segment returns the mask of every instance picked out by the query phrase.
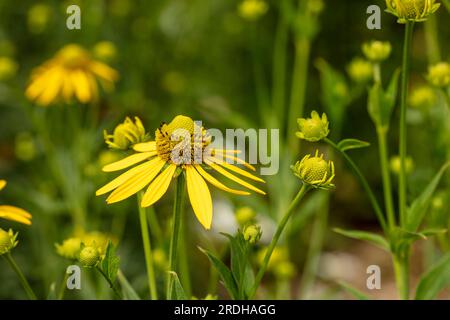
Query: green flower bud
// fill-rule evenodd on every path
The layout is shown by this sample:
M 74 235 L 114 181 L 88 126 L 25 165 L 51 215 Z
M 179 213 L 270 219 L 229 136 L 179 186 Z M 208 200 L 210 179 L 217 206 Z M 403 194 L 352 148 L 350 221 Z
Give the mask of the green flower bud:
M 124 122 L 120 124 L 114 129 L 114 133 L 110 136 L 105 130 L 104 135 L 105 142 L 113 149 L 125 150 L 129 149 L 133 145 L 148 140 L 148 136 L 145 131 L 145 129 L 141 121 L 137 116 L 134 123 L 130 118 L 127 117 Z
M 386 0 L 387 9 L 386 11 L 392 14 L 398 18 L 397 22 L 403 24 L 409 21 L 421 22 L 426 20 L 428 16 L 436 11 L 441 5 L 434 0 Z
M 7 253 L 17 246 L 18 242 L 16 239 L 17 239 L 18 233 L 14 233 L 10 228 L 8 232 L 0 228 L 0 255 L 2 255 Z
M 83 248 L 80 252 L 79 257 L 79 262 L 85 267 L 95 267 L 98 263 L 100 260 L 100 256 L 99 252 L 97 248 L 92 246 L 88 246 Z
M 243 18 L 250 21 L 254 21 L 258 19 L 266 13 L 268 9 L 268 6 L 266 2 L 262 0 L 245 0 L 239 4 L 238 9 L 239 15 Z
M 399 174 L 400 172 L 401 160 L 399 156 L 392 156 L 390 160 L 390 167 L 391 171 L 395 174 Z M 414 162 L 412 158 L 408 156 L 408 157 L 405 158 L 405 170 L 407 174 L 411 173 L 414 169 Z
M 258 242 L 260 239 L 262 234 L 261 227 L 257 225 L 249 225 L 244 228 L 243 233 L 244 240 L 250 243 L 250 244 L 254 244 Z
M 437 87 L 443 88 L 449 86 L 450 84 L 450 64 L 446 62 L 441 62 L 429 67 L 428 70 L 427 80 L 433 85 Z
M 354 82 L 359 83 L 365 83 L 372 79 L 373 75 L 373 68 L 372 64 L 368 61 L 364 59 L 357 57 L 351 61 L 347 68 L 347 72 L 350 77 Z
M 255 219 L 256 215 L 255 211 L 252 208 L 245 206 L 238 209 L 237 209 L 235 214 L 237 222 L 242 226 L 250 223 Z
M 428 109 L 432 107 L 436 104 L 437 100 L 437 97 L 435 92 L 432 87 L 427 86 L 423 86 L 413 90 L 409 99 L 409 103 L 411 107 L 419 109 Z
M 367 42 L 362 45 L 362 50 L 364 54 L 369 61 L 378 63 L 379 62 L 386 60 L 389 56 L 392 50 L 391 45 L 389 42 L 376 41 L 369 41 L 371 42 Z
M 55 244 L 57 254 L 61 256 L 68 259 L 72 260 L 76 260 L 78 257 L 80 252 L 81 244 L 82 242 L 80 238 L 71 238 L 64 240 L 62 244 Z
M 321 118 L 316 111 L 311 111 L 311 118 L 301 118 L 297 119 L 298 126 L 300 131 L 296 132 L 296 135 L 298 138 L 313 142 L 321 140 L 328 136 L 329 132 L 329 123 L 327 117 L 325 113 L 323 113 Z
M 327 161 L 323 159 L 323 154 L 319 157 L 317 149 L 315 156 L 311 157 L 310 155 L 305 156 L 302 160 L 297 162 L 294 166 L 290 166 L 294 174 L 301 179 L 303 183 L 315 188 L 325 189 L 326 190 L 331 189 L 335 187 L 332 182 L 335 176 L 334 163 L 331 161 Z

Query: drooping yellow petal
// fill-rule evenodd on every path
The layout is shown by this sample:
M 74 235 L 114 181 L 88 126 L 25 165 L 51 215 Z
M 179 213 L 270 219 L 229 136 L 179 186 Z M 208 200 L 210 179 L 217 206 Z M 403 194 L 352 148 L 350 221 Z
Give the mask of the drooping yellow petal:
M 85 103 L 89 102 L 91 99 L 91 94 L 89 82 L 85 72 L 78 69 L 76 69 L 72 71 L 71 70 L 70 74 L 75 91 L 77 97 L 80 102 Z
M 253 171 L 256 171 L 256 168 L 247 162 L 239 158 L 229 154 L 220 154 L 215 157 L 218 158 L 222 157 L 228 159 L 234 160 L 236 163 L 244 165 L 247 168 Z
M 138 143 L 134 145 L 133 144 L 133 149 L 138 152 L 147 152 L 156 151 L 156 141 L 151 141 L 149 142 Z
M 177 167 L 175 164 L 170 164 L 160 175 L 155 178 L 148 188 L 144 195 L 142 199 L 141 206 L 146 207 L 150 206 L 157 202 L 164 194 L 167 190 Z
M 117 171 L 121 170 L 138 163 L 147 159 L 157 154 L 155 153 L 157 152 L 147 152 L 143 153 L 137 153 L 115 162 L 104 166 L 102 170 L 105 172 L 110 172 Z
M 62 95 L 64 99 L 66 102 L 69 101 L 74 93 L 74 85 L 72 82 L 72 78 L 69 76 L 71 75 L 65 75 L 63 78 L 62 91 Z
M 30 100 L 35 100 L 42 92 L 45 88 L 46 81 L 47 79 L 47 75 L 53 71 L 51 70 L 48 71 L 44 70 L 33 78 L 31 82 L 28 86 L 25 92 L 26 97 Z
M 107 203 L 109 204 L 121 201 L 135 194 L 141 190 L 147 185 L 159 174 L 165 163 L 165 161 L 159 158 L 156 158 L 152 166 L 137 174 L 133 176 L 115 190 L 111 194 L 107 199 Z
M 31 216 L 29 213 L 22 209 L 16 207 L 10 206 L 0 206 L 0 218 L 2 218 L 21 223 L 28 225 L 31 225 Z
M 124 183 L 129 179 L 134 176 L 155 165 L 156 161 L 160 158 L 156 158 L 149 161 L 139 165 L 127 171 L 116 178 L 101 188 L 96 191 L 97 196 L 105 194 L 115 189 Z
M 230 164 L 226 162 L 214 157 L 211 157 L 207 160 L 210 160 L 221 165 L 222 166 L 234 172 L 244 176 L 255 181 L 256 181 L 264 183 L 266 182 L 262 179 L 236 166 Z
M 91 98 L 93 101 L 97 101 L 98 99 L 98 88 L 96 80 L 94 76 L 90 73 L 86 73 L 86 75 L 89 85 L 91 94 Z
M 7 182 L 4 180 L 0 180 L 0 191 L 6 186 Z
M 26 218 L 31 219 L 32 217 L 32 215 L 28 212 L 25 210 L 14 206 L 6 205 L 0 205 L 0 211 L 9 212 L 16 215 L 19 215 Z
M 212 209 L 213 209 L 211 196 L 210 192 L 206 183 L 200 174 L 196 171 L 194 167 L 187 165 L 185 170 L 186 174 L 187 189 L 191 205 L 196 216 L 199 221 L 207 230 L 211 228 L 212 218 Z
M 54 67 L 51 73 L 49 72 L 47 77 L 46 82 L 41 94 L 37 99 L 38 103 L 46 106 L 53 102 L 57 97 L 62 85 L 62 75 L 63 70 L 58 67 Z
M 202 177 L 210 183 L 216 187 L 227 192 L 240 195 L 250 195 L 250 193 L 249 192 L 232 189 L 224 185 L 207 172 L 199 165 L 195 165 L 195 167 Z
M 224 169 L 218 165 L 209 160 L 205 159 L 205 163 L 209 165 L 212 168 L 226 177 L 247 188 L 263 195 L 267 194 L 266 193 L 241 179 L 235 176 Z
M 118 79 L 118 75 L 117 71 L 116 71 L 110 67 L 100 62 L 94 61 L 93 60 L 90 64 L 90 70 L 95 74 L 101 78 L 107 81 L 113 82 L 117 80 Z

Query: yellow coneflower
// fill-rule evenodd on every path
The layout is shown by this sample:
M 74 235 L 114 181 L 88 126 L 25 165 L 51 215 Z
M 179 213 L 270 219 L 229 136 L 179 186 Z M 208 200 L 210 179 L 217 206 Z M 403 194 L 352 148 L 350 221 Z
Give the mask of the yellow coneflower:
M 14 206 L 6 205 L 0 205 L 0 218 L 2 218 L 13 221 L 21 223 L 28 225 L 31 225 L 31 218 L 32 218 L 31 214 L 24 210 L 20 208 Z M 7 182 L 4 180 L 0 180 L 0 192 L 6 186 Z
M 37 68 L 32 72 L 30 84 L 28 86 L 25 93 L 27 98 L 41 105 L 46 106 L 61 99 L 68 102 L 74 97 L 83 103 L 87 103 L 96 100 L 98 96 L 98 88 L 97 79 L 105 89 L 109 89 L 113 87 L 114 83 L 118 78 L 118 74 L 115 70 L 103 63 L 92 59 L 88 51 L 75 44 L 69 44 L 60 49 L 55 56 Z
M 121 201 L 135 194 L 149 185 L 141 200 L 141 207 L 147 207 L 153 205 L 166 193 L 172 179 L 183 171 L 186 175 L 188 195 L 194 212 L 198 220 L 206 229 L 210 229 L 212 220 L 212 199 L 206 181 L 218 188 L 231 193 L 242 195 L 251 194 L 246 191 L 231 189 L 220 182 L 204 169 L 206 167 L 219 173 L 250 190 L 264 195 L 266 193 L 251 184 L 234 175 L 230 171 L 255 181 L 262 182 L 265 181 L 238 167 L 231 164 L 223 159 L 229 159 L 243 165 L 251 170 L 256 170 L 253 166 L 235 156 L 239 151 L 233 150 L 215 149 L 210 147 L 211 139 L 204 128 L 197 126 L 191 118 L 179 115 L 174 118 L 169 124 L 164 123 L 155 131 L 155 141 L 140 143 L 133 146 L 135 153 L 121 160 L 105 166 L 102 171 L 109 172 L 123 170 L 139 163 L 142 163 L 127 171 L 97 191 L 96 195 L 102 195 L 112 191 L 107 200 L 109 204 Z M 177 138 L 176 135 L 179 129 L 190 135 L 190 139 Z M 191 151 L 189 157 L 182 150 L 186 150 L 186 145 Z M 197 158 L 196 149 L 201 149 L 201 159 Z

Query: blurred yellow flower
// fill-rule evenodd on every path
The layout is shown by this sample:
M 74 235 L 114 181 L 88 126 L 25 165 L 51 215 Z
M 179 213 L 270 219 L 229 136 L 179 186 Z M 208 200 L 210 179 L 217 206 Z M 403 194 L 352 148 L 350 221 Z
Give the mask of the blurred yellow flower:
M 395 174 L 399 174 L 400 172 L 401 160 L 399 156 L 397 154 L 396 156 L 392 156 L 390 160 L 390 167 L 391 171 Z M 414 169 L 414 162 L 412 158 L 408 156 L 405 159 L 405 170 L 407 174 L 411 173 Z
M 104 131 L 104 137 L 105 141 L 110 147 L 114 149 L 125 150 L 129 149 L 132 145 L 144 142 L 148 140 L 148 134 L 146 134 L 145 129 L 141 121 L 138 117 L 135 117 L 135 123 L 127 116 L 124 122 L 116 126 L 112 135 Z
M 55 244 L 56 250 L 57 253 L 61 256 L 68 259 L 72 260 L 76 260 L 78 257 L 80 250 L 82 241 L 80 238 L 74 237 L 73 238 L 69 238 L 65 240 L 60 244 Z
M 359 83 L 365 83 L 372 79 L 373 73 L 373 68 L 372 63 L 364 59 L 358 57 L 353 59 L 347 67 L 347 72 L 350 77 L 354 82 Z
M 75 260 L 79 258 L 79 255 L 83 245 L 86 247 L 91 247 L 96 248 L 99 256 L 101 257 L 105 254 L 107 245 L 110 239 L 113 243 L 117 243 L 116 239 L 107 234 L 98 231 L 88 232 L 81 231 L 75 234 L 74 236 L 64 240 L 61 244 L 55 244 L 56 252 L 61 256 L 68 259 Z
M 425 21 L 429 15 L 435 12 L 441 5 L 434 0 L 386 0 L 387 9 L 386 11 L 394 15 L 398 18 L 397 22 L 402 24 L 408 21 L 412 21 L 419 22 Z
M 216 149 L 210 148 L 211 138 L 203 127 L 197 126 L 192 119 L 186 116 L 178 115 L 168 124 L 164 123 L 155 131 L 155 141 L 140 143 L 133 146 L 135 153 L 119 161 L 110 164 L 104 167 L 102 171 L 109 172 L 119 171 L 146 161 L 122 174 L 112 181 L 98 190 L 95 194 L 102 195 L 113 191 L 106 200 L 109 204 L 121 201 L 135 194 L 149 185 L 141 201 L 141 207 L 147 207 L 153 205 L 166 193 L 172 179 L 182 172 L 186 175 L 188 195 L 194 212 L 198 220 L 206 229 L 210 229 L 212 221 L 212 200 L 210 192 L 205 180 L 218 188 L 231 193 L 247 196 L 250 192 L 232 189 L 224 185 L 203 169 L 204 166 L 214 170 L 237 183 L 251 190 L 264 195 L 265 192 L 257 188 L 226 170 L 227 169 L 255 181 L 262 182 L 265 181 L 229 163 L 223 159 L 230 159 L 242 164 L 252 170 L 256 170 L 253 166 L 234 156 L 239 151 Z M 201 149 L 200 160 L 194 149 Z M 184 153 L 186 147 L 191 150 L 190 155 Z M 189 140 L 186 135 L 190 136 Z
M 31 32 L 36 34 L 41 33 L 46 29 L 49 21 L 51 17 L 52 11 L 51 7 L 45 4 L 35 4 L 28 10 L 27 17 L 28 27 Z
M 17 63 L 12 59 L 8 57 L 0 57 L 0 81 L 3 81 L 8 80 L 15 76 L 17 71 L 18 67 Z
M 82 248 L 79 254 L 78 261 L 85 267 L 92 267 L 96 266 L 101 259 L 101 257 L 96 247 L 92 246 L 87 246 L 83 248 Z
M 301 179 L 303 183 L 315 188 L 326 189 L 331 189 L 335 187 L 332 182 L 335 176 L 335 172 L 334 165 L 333 161 L 327 161 L 323 158 L 323 154 L 319 156 L 317 149 L 314 156 L 306 155 L 301 161 L 297 161 L 295 165 L 291 167 L 295 175 Z
M 369 61 L 376 62 L 380 62 L 386 60 L 389 56 L 391 52 L 392 48 L 390 43 L 389 42 L 385 42 L 373 40 L 374 41 L 367 42 L 362 45 L 362 50 L 365 56 Z
M 23 132 L 19 134 L 18 134 L 15 139 L 15 154 L 17 158 L 23 161 L 31 161 L 36 155 L 36 146 L 33 138 L 31 134 L 27 132 Z
M 276 266 L 285 261 L 289 261 L 289 253 L 287 247 L 281 246 L 277 246 L 279 247 L 275 247 L 269 261 L 268 268 L 268 270 L 272 270 L 273 271 L 276 267 Z M 264 248 L 259 251 L 257 255 L 257 259 L 259 264 L 261 265 L 262 264 L 268 248 Z
M 235 214 L 237 222 L 239 223 L 239 225 L 243 226 L 249 223 L 253 222 L 256 216 L 256 213 L 251 207 L 245 206 L 236 210 Z
M 114 61 L 117 55 L 117 49 L 115 45 L 110 41 L 102 41 L 100 42 L 99 42 L 94 46 L 93 51 L 94 57 L 98 59 L 106 62 L 110 62 Z
M 30 83 L 27 88 L 25 93 L 26 97 L 40 105 L 47 106 L 61 99 L 67 102 L 74 97 L 82 103 L 86 103 L 94 101 L 98 98 L 98 87 L 97 80 L 107 90 L 113 88 L 115 82 L 118 78 L 118 73 L 113 69 L 105 64 L 92 59 L 89 53 L 79 45 L 73 44 L 69 44 L 60 49 L 55 56 L 33 71 L 31 77 Z
M 414 108 L 423 109 L 427 109 L 434 106 L 435 105 L 437 101 L 437 97 L 435 92 L 432 87 L 427 86 L 423 86 L 413 90 L 409 99 L 410 106 Z
M 299 131 L 295 133 L 298 138 L 313 142 L 321 140 L 327 137 L 329 133 L 329 123 L 326 115 L 324 112 L 321 117 L 316 111 L 311 111 L 311 118 L 301 118 L 297 119 L 297 123 L 299 128 Z
M 240 3 L 238 7 L 238 11 L 241 17 L 247 20 L 253 21 L 256 20 L 266 13 L 268 9 L 268 6 L 266 2 L 262 0 L 244 0 L 244 1 Z
M 450 64 L 446 62 L 441 62 L 434 65 L 430 66 L 429 65 L 427 78 L 430 83 L 435 86 L 443 88 L 449 86 L 450 84 Z
M 31 214 L 24 210 L 20 208 L 14 206 L 6 205 L 0 205 L 0 218 L 2 218 L 13 221 L 28 225 L 31 225 L 31 218 L 32 218 Z M 5 188 L 5 187 L 7 183 L 5 180 L 0 180 L 0 191 Z
M 296 270 L 295 265 L 289 261 L 282 261 L 274 267 L 274 275 L 280 279 L 290 279 L 295 276 Z

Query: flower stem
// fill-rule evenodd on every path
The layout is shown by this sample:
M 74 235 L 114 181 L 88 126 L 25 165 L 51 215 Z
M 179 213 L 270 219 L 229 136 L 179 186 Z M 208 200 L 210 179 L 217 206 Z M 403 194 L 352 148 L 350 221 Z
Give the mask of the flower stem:
M 6 261 L 7 261 L 18 277 L 20 281 L 30 300 L 37 300 L 37 298 L 29 283 L 18 266 L 9 251 L 7 253 L 3 255 Z
M 360 181 L 360 182 L 364 189 L 371 203 L 376 215 L 383 230 L 387 235 L 387 230 L 386 221 L 382 210 L 370 186 L 364 176 L 361 172 L 357 166 L 349 156 L 337 146 L 334 142 L 327 138 L 323 139 L 327 143 L 342 155 L 349 165 L 354 173 Z
M 169 261 L 169 271 L 175 272 L 177 264 L 178 252 L 179 247 L 178 245 L 180 237 L 180 232 L 182 213 L 184 205 L 185 191 L 185 179 L 183 174 L 180 174 L 177 179 L 177 183 L 175 197 L 174 210 L 173 208 L 172 235 L 170 244 Z M 167 278 L 167 288 L 166 290 L 167 300 L 172 300 L 172 276 L 168 271 Z
M 400 225 L 404 225 L 406 218 L 406 167 L 407 143 L 406 111 L 408 91 L 408 74 L 410 63 L 410 50 L 413 33 L 414 22 L 408 21 L 406 24 L 403 51 L 403 58 L 401 80 L 401 90 L 400 113 L 400 122 L 399 126 L 400 130 L 399 141 L 400 168 L 399 177 L 399 205 Z
M 140 204 L 143 196 L 143 192 L 142 191 L 138 193 L 138 205 L 140 221 L 142 238 L 145 256 L 146 265 L 148 282 L 149 289 L 151 300 L 157 300 L 158 298 L 155 276 L 153 257 L 152 252 L 151 241 L 148 228 L 147 219 L 147 208 L 143 208 Z M 153 210 L 153 207 L 150 207 L 150 210 Z
M 409 259 L 406 257 L 402 257 L 394 254 L 393 259 L 393 263 L 396 280 L 400 299 L 405 300 L 409 300 Z
M 67 286 L 67 282 L 68 276 L 67 270 L 65 270 L 64 273 L 63 281 L 62 281 L 60 289 L 58 295 L 58 300 L 63 300 L 64 298 L 65 291 Z
M 304 183 L 301 188 L 290 205 L 288 209 L 279 223 L 277 229 L 271 242 L 267 250 L 262 264 L 256 276 L 254 284 L 250 292 L 249 297 L 250 299 L 253 298 L 266 271 L 272 254 L 286 225 L 288 221 L 292 215 L 303 196 L 309 191 L 310 187 Z
M 110 287 L 111 288 L 118 299 L 123 300 L 123 296 L 122 295 L 114 284 L 109 278 L 103 271 L 99 266 L 95 267 L 103 277 L 108 283 Z

